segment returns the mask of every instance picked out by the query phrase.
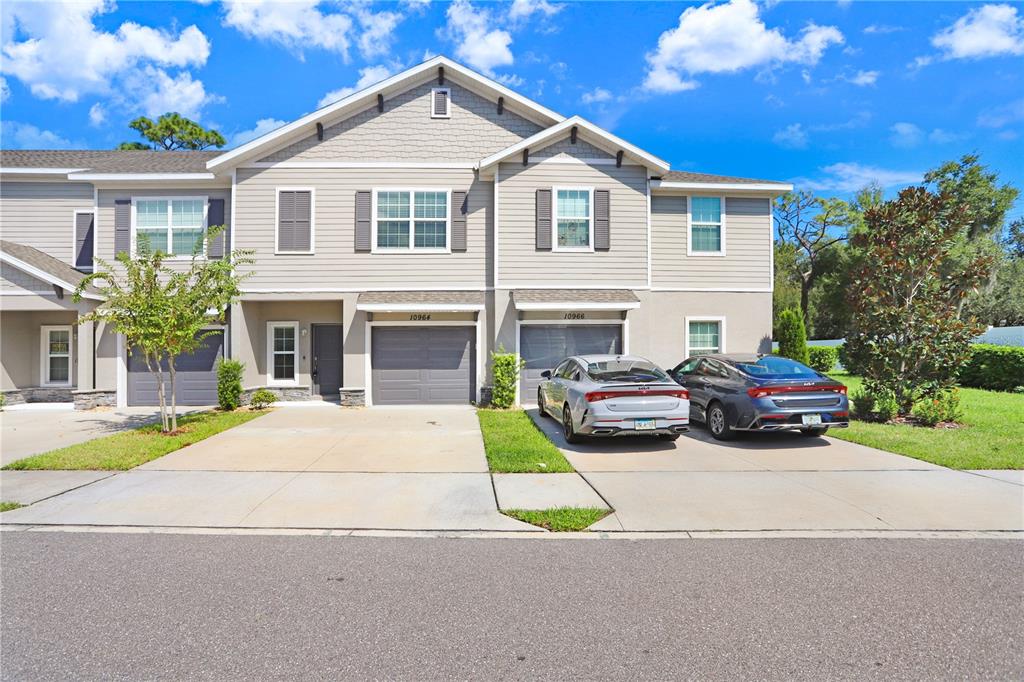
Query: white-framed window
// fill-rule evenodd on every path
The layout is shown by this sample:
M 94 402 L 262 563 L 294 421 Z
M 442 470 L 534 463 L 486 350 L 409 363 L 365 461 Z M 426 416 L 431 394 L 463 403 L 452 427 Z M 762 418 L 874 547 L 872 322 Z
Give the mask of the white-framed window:
M 688 255 L 725 255 L 725 199 L 721 197 L 691 196 L 689 200 L 689 216 Z
M 191 258 L 195 249 L 203 252 L 207 220 L 207 196 L 182 197 L 132 197 L 133 233 L 134 247 L 136 254 L 143 240 L 148 241 L 150 249 L 176 257 Z
M 686 357 L 716 353 L 725 353 L 725 317 L 689 317 L 684 320 L 686 324 L 685 337 L 685 353 Z
M 295 321 L 267 322 L 267 377 L 268 385 L 294 385 L 298 383 L 299 361 L 299 323 Z
M 391 189 L 374 189 L 373 198 L 373 252 L 450 252 L 450 189 Z
M 444 87 L 437 87 L 431 89 L 431 118 L 450 118 L 451 114 L 451 92 L 450 88 Z
M 68 325 L 49 325 L 41 327 L 41 384 L 48 386 L 70 386 L 72 382 L 72 358 L 71 345 L 73 341 L 72 327 Z
M 553 187 L 554 205 L 552 227 L 554 232 L 552 242 L 555 251 L 593 251 L 593 188 L 577 188 Z

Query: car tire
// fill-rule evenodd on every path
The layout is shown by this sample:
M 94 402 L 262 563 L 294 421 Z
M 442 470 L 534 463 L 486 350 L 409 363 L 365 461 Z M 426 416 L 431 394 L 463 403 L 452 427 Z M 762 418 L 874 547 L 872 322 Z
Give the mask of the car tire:
M 806 437 L 819 437 L 825 435 L 828 430 L 828 427 L 812 427 L 814 428 L 801 429 L 799 430 L 800 434 Z
M 709 405 L 706 412 L 706 427 L 713 437 L 717 440 L 725 441 L 734 439 L 736 433 L 728 422 L 728 418 L 724 406 L 718 402 L 714 402 Z
M 676 441 L 680 438 L 680 434 L 659 434 L 658 437 L 660 440 L 669 441 Z
M 562 422 L 563 428 L 563 434 L 568 444 L 577 444 L 582 442 L 582 437 L 575 432 L 571 412 L 567 403 L 563 408 Z
M 537 402 L 539 413 L 542 417 L 549 417 L 551 416 L 547 411 L 544 399 L 543 398 L 543 393 L 540 387 L 538 387 L 537 396 Z

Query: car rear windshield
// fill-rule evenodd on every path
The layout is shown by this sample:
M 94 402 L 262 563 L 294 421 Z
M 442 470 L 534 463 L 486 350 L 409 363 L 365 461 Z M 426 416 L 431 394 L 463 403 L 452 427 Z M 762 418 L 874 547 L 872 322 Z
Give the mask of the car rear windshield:
M 589 363 L 587 367 L 587 374 L 594 382 L 630 382 L 641 383 L 657 381 L 671 381 L 665 372 L 652 363 L 645 361 L 610 360 Z
M 735 366 L 741 371 L 753 377 L 768 379 L 799 379 L 818 378 L 818 373 L 803 364 L 790 359 L 776 356 L 765 356 L 754 362 L 736 362 Z

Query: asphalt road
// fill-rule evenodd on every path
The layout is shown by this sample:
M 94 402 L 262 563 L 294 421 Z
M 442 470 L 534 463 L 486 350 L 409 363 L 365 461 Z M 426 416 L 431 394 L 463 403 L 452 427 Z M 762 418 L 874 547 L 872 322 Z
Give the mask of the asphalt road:
M 1012 540 L 801 539 L 548 541 L 544 540 L 286 537 L 5 532 L 0 563 L 0 673 L 3 679 L 352 679 L 356 678 L 455 679 L 880 678 L 1022 678 L 1024 669 L 1024 543 Z

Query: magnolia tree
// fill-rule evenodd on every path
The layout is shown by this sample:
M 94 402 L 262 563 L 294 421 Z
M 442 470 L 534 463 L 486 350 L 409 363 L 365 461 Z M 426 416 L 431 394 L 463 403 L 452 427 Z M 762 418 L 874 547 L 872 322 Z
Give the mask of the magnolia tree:
M 994 259 L 981 253 L 967 259 L 958 247 L 961 228 L 968 221 L 967 207 L 948 193 L 935 194 L 920 186 L 902 190 L 897 198 L 867 210 L 864 215 L 867 229 L 855 233 L 852 245 L 862 250 L 863 257 L 853 276 L 848 299 L 853 312 L 851 333 L 847 337 L 845 351 L 855 365 L 864 369 L 866 389 L 890 393 L 896 398 L 901 415 L 909 412 L 915 401 L 954 385 L 957 373 L 969 357 L 971 340 L 984 329 L 972 318 L 963 319 L 958 313 L 963 298 L 989 280 Z M 955 270 L 949 266 L 955 261 L 959 264 Z
M 114 331 L 123 335 L 129 348 L 142 354 L 149 370 L 156 378 L 163 432 L 177 431 L 176 396 L 176 358 L 197 351 L 215 331 L 208 329 L 209 325 L 223 322 L 229 306 L 240 297 L 240 284 L 250 273 L 239 274 L 238 267 L 253 264 L 252 251 L 234 251 L 228 257 L 216 259 L 202 257 L 204 243 L 198 241 L 187 269 L 169 267 L 165 262 L 167 255 L 160 251 L 151 249 L 145 235 L 139 235 L 138 252 L 135 258 L 124 252 L 117 254 L 118 267 L 96 258 L 97 270 L 82 281 L 74 293 L 74 300 L 80 300 L 84 289 L 91 284 L 104 299 L 104 303 L 80 319 L 87 321 L 99 321 L 111 325 Z M 224 227 L 209 228 L 206 239 L 207 245 Z

